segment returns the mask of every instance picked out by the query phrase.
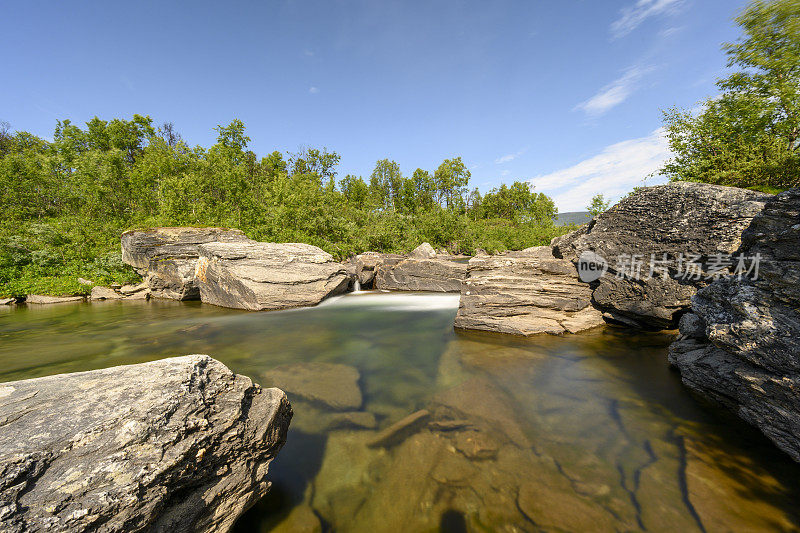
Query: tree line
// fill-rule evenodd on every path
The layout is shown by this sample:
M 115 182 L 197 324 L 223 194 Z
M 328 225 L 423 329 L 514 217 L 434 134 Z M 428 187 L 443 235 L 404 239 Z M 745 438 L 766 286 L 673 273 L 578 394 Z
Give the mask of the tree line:
M 189 146 L 170 122 L 157 127 L 149 116 L 135 115 L 130 119 L 92 119 L 82 127 L 65 120 L 57 122 L 51 142 L 26 132 L 12 132 L 9 126 L 0 127 L 0 207 L 4 214 L 0 228 L 0 294 L 20 294 L 28 292 L 70 292 L 86 290 L 74 282 L 79 276 L 101 283 L 135 278 L 119 259 L 119 234 L 126 229 L 170 225 L 226 226 L 240 228 L 252 239 L 276 242 L 304 242 L 317 245 L 339 258 L 366 251 L 405 252 L 425 241 L 454 253 L 472 253 L 478 248 L 495 251 L 545 244 L 554 236 L 565 231 L 552 225 L 557 211 L 551 199 L 522 182 L 499 186 L 483 195 L 476 189 L 469 190 L 470 172 L 460 157 L 445 160 L 434 170 L 417 169 L 406 177 L 395 161 L 380 159 L 368 179 L 352 175 L 338 176 L 339 154 L 325 149 L 308 148 L 286 154 L 276 151 L 260 157 L 247 147 L 251 141 L 241 120 L 216 127 L 217 139 L 212 147 Z

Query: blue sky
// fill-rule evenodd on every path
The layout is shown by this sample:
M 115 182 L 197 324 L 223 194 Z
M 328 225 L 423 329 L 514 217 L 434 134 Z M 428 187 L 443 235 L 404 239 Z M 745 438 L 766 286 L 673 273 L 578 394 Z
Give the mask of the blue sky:
M 660 131 L 662 109 L 674 106 L 690 108 L 715 92 L 714 81 L 725 73 L 725 59 L 719 44 L 739 36 L 733 19 L 745 0 L 676 0 L 412 1 L 352 0 L 248 2 L 4 2 L 0 46 L 5 52 L 0 77 L 0 117 L 14 128 L 50 138 L 57 118 L 84 122 L 97 115 L 103 118 L 148 114 L 157 122 L 172 121 L 189 144 L 211 145 L 215 139 L 214 126 L 238 118 L 245 121 L 253 150 L 260 155 L 273 150 L 294 151 L 302 146 L 325 147 L 342 155 L 340 172 L 368 176 L 379 158 L 395 159 L 407 175 L 417 167 L 433 170 L 444 158 L 461 156 L 472 171 L 471 184 L 485 191 L 505 181 L 530 180 L 538 191 L 552 195 L 561 211 L 582 210 L 595 192 L 615 199 L 640 183 L 669 153 Z

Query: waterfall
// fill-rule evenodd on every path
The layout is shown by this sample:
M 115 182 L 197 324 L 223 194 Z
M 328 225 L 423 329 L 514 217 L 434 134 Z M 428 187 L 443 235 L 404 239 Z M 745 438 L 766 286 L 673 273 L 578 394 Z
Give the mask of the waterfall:
M 353 288 L 353 292 L 357 292 L 361 291 L 361 286 L 360 281 L 356 278 L 354 282 Z

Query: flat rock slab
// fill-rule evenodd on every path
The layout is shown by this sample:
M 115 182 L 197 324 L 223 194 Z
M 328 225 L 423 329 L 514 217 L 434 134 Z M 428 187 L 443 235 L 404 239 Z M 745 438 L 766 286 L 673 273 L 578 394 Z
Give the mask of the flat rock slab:
M 349 283 L 345 268 L 342 264 L 335 261 L 331 255 L 314 246 L 296 243 L 267 243 L 248 241 L 233 243 L 207 243 L 199 246 L 200 255 L 195 272 L 195 278 L 203 302 L 225 307 L 253 310 L 272 310 L 315 305 L 327 297 L 346 291 Z
M 459 309 L 455 321 L 455 328 L 480 330 L 522 335 L 575 333 L 605 324 L 601 312 L 593 307 L 591 302 L 592 292 L 590 286 L 579 281 L 574 264 L 570 261 L 553 257 L 549 247 L 539 247 L 494 257 L 487 256 L 475 257 L 469 261 L 469 272 L 461 290 Z
M 25 301 L 26 304 L 42 305 L 84 301 L 84 296 L 69 296 L 61 297 L 42 295 L 27 295 Z
M 221 363 L 205 355 L 192 355 L 146 363 L 0 384 L 0 516 L 3 531 L 19 532 L 28 531 L 226 531 L 244 510 L 267 492 L 270 483 L 265 478 L 269 464 L 284 443 L 292 411 L 284 393 L 277 389 L 263 389 L 246 377 L 234 374 Z
M 359 385 L 360 374 L 357 369 L 351 366 L 340 364 L 316 362 L 285 365 L 275 368 L 264 374 L 264 378 L 273 385 L 309 401 L 321 404 L 331 409 L 339 411 L 352 411 L 357 410 L 361 407 L 363 399 Z
M 375 283 L 377 289 L 411 291 L 451 292 L 459 292 L 467 271 L 467 264 L 443 259 L 434 258 L 426 259 L 419 257 L 410 257 L 393 265 L 386 263 L 378 267 Z

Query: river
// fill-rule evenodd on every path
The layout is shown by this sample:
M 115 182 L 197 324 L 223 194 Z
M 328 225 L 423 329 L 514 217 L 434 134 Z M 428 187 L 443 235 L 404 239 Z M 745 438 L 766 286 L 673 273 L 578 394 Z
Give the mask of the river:
M 295 382 L 288 393 L 295 412 L 285 447 L 270 467 L 271 493 L 239 520 L 235 531 L 415 531 L 532 530 L 767 531 L 800 529 L 800 468 L 751 427 L 690 395 L 666 361 L 671 334 L 630 332 L 607 328 L 573 336 L 528 338 L 456 332 L 451 328 L 459 297 L 451 295 L 362 292 L 334 298 L 315 308 L 255 313 L 173 301 L 80 303 L 0 309 L 0 382 L 126 364 L 191 353 L 206 353 L 264 385 L 305 373 L 311 393 Z M 412 414 L 419 421 L 386 440 L 375 440 L 382 430 Z M 340 376 L 358 376 L 350 384 Z

